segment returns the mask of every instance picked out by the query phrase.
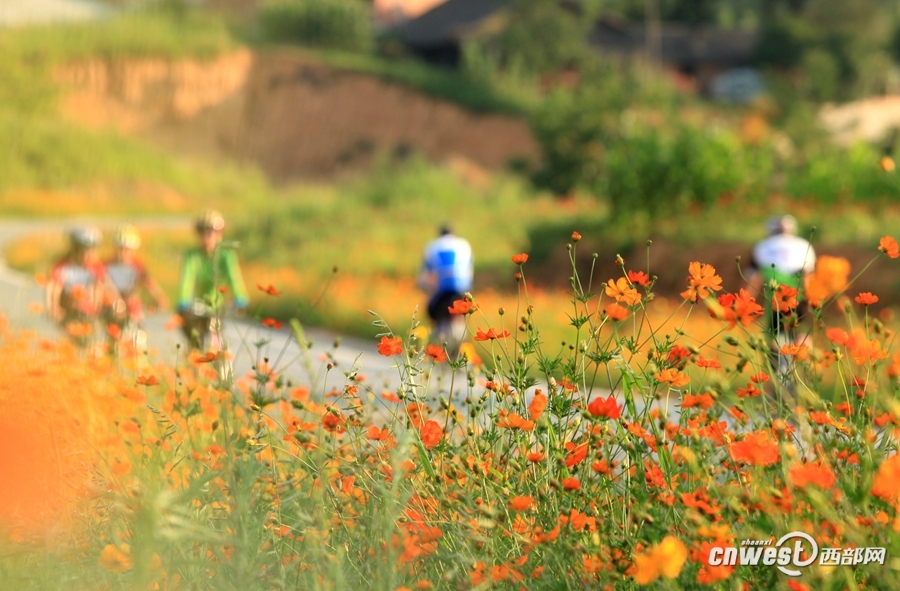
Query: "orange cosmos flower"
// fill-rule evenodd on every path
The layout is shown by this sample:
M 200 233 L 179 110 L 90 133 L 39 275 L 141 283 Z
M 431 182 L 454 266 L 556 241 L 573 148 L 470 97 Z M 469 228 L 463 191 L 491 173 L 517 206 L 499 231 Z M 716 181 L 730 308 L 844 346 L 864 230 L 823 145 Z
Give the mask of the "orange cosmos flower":
M 800 361 L 808 359 L 808 355 L 809 347 L 806 345 L 790 344 L 792 345 L 783 345 L 780 350 L 781 355 L 791 356 Z
M 614 420 L 620 418 L 621 410 L 621 406 L 617 405 L 614 396 L 611 395 L 605 399 L 598 397 L 591 402 L 588 407 L 588 411 L 592 416 L 597 417 L 606 418 Z
M 159 384 L 158 379 L 153 374 L 148 376 L 139 376 L 137 379 L 137 384 L 147 386 L 154 386 Z
M 682 372 L 668 368 L 667 368 L 653 375 L 655 379 L 660 382 L 669 384 L 673 388 L 679 388 L 685 386 L 690 382 L 690 378 Z
M 529 496 L 516 496 L 510 499 L 508 506 L 511 510 L 520 511 L 528 510 L 533 507 L 534 503 L 533 497 Z
M 818 463 L 811 463 L 803 464 L 798 462 L 792 465 L 789 472 L 789 478 L 796 488 L 805 488 L 811 485 L 815 485 L 825 490 L 831 489 L 836 482 L 836 477 L 830 468 Z
M 900 247 L 895 239 L 889 236 L 885 236 L 880 239 L 879 246 L 879 251 L 883 252 L 890 258 L 896 258 L 900 257 Z
M 634 577 L 636 582 L 641 585 L 647 585 L 661 577 L 673 579 L 679 575 L 688 557 L 688 552 L 685 544 L 673 536 L 667 536 L 658 544 L 653 546 L 645 552 L 634 555 Z
M 531 462 L 536 463 L 541 461 L 545 458 L 545 454 L 542 452 L 530 452 L 525 457 Z
M 120 475 L 123 475 L 131 472 L 132 466 L 131 462 L 127 458 L 122 460 L 118 458 L 114 458 L 110 465 L 113 472 Z
M 681 407 L 686 408 L 697 407 L 705 410 L 711 408 L 715 401 L 709 393 L 703 393 L 705 394 L 695 395 L 685 394 L 682 401 Z
M 879 302 L 879 297 L 869 292 L 861 292 L 855 299 L 856 302 L 862 305 L 867 306 Z
M 511 257 L 513 263 L 517 265 L 521 265 L 527 262 L 529 254 L 522 253 L 520 254 L 516 254 Z
M 777 444 L 771 440 L 769 432 L 763 431 L 757 431 L 749 434 L 741 441 L 730 445 L 728 449 L 729 453 L 734 461 L 757 466 L 767 466 L 779 462 L 780 456 Z
M 526 419 L 515 413 L 510 413 L 509 415 L 497 421 L 497 426 L 501 428 L 518 429 L 525 431 L 531 431 L 534 427 L 534 422 Z
M 262 325 L 278 330 L 282 327 L 282 323 L 272 318 L 266 318 L 262 320 Z
M 900 455 L 895 454 L 880 464 L 874 479 L 871 491 L 874 496 L 890 501 L 895 501 L 900 500 Z
M 443 430 L 438 422 L 432 420 L 428 420 L 422 426 L 420 433 L 424 446 L 429 450 L 435 447 L 443 437 Z
M 851 354 L 858 365 L 862 365 L 869 364 L 874 365 L 877 361 L 882 360 L 887 358 L 887 352 L 881 349 L 881 343 L 875 339 L 868 342 L 863 341 L 851 349 Z
M 572 442 L 568 442 L 564 445 L 567 452 L 565 460 L 565 465 L 570 468 L 573 466 L 578 464 L 586 458 L 588 449 L 588 443 L 586 442 L 577 445 Z
M 641 296 L 631 285 L 626 277 L 621 277 L 616 280 L 610 279 L 607 283 L 605 289 L 606 295 L 615 298 L 617 302 L 624 303 L 630 306 L 638 304 L 641 300 Z
M 606 307 L 605 312 L 608 317 L 614 321 L 618 322 L 623 320 L 628 317 L 629 313 L 630 313 L 628 309 L 615 303 L 611 303 Z
M 718 297 L 719 304 L 724 308 L 723 315 L 720 319 L 729 322 L 729 328 L 733 328 L 739 321 L 742 326 L 748 326 L 756 319 L 764 314 L 764 309 L 760 304 L 756 303 L 755 298 L 751 297 L 748 291 L 742 288 L 738 294 L 733 294 L 727 293 Z M 717 318 L 712 309 L 710 315 Z
M 335 409 L 334 413 L 330 411 L 324 413 L 321 421 L 324 429 L 330 432 L 343 432 L 345 420 L 343 415 L 340 411 Z
M 99 560 L 100 565 L 105 569 L 111 572 L 120 573 L 125 572 L 131 569 L 133 564 L 130 552 L 130 546 L 126 544 L 118 546 L 111 544 L 107 544 L 102 551 Z
M 505 338 L 510 336 L 510 332 L 505 330 L 499 333 L 495 332 L 494 328 L 489 328 L 486 333 L 479 328 L 474 339 L 476 341 L 484 341 Z
M 773 310 L 784 313 L 795 309 L 798 304 L 797 295 L 798 297 L 798 289 L 782 284 L 779 284 L 776 289 L 772 299 Z
M 391 337 L 383 336 L 378 346 L 378 352 L 383 356 L 390 356 L 402 354 L 403 350 L 402 341 L 398 337 L 392 336 Z
M 282 292 L 276 289 L 273 285 L 269 284 L 268 286 L 264 286 L 261 284 L 257 284 L 257 289 L 265 293 L 270 296 L 279 296 Z
M 446 353 L 443 348 L 437 345 L 432 344 L 427 346 L 424 353 L 438 363 L 447 361 Z
M 93 332 L 93 328 L 91 324 L 87 322 L 69 322 L 65 328 L 66 332 L 71 336 L 75 338 L 84 338 L 89 336 Z
M 637 272 L 633 271 L 628 271 L 627 274 L 628 280 L 634 284 L 639 285 L 646 287 L 650 285 L 650 278 L 647 273 L 641 271 Z
M 697 367 L 702 368 L 717 369 L 721 369 L 722 367 L 720 363 L 717 359 L 707 359 L 702 356 L 699 356 L 695 363 L 696 363 Z
M 722 280 L 716 273 L 715 269 L 712 265 L 704 264 L 694 261 L 689 266 L 688 289 L 680 294 L 684 299 L 695 303 L 700 299 L 704 299 L 709 295 L 709 291 L 720 291 L 722 288 L 721 284 Z
M 750 383 L 748 383 L 746 387 L 737 389 L 736 393 L 739 398 L 750 397 L 754 397 L 759 396 L 762 392 L 757 388 Z
M 535 393 L 535 394 L 528 408 L 530 419 L 533 421 L 537 421 L 542 415 L 548 404 L 548 398 L 539 388 Z
M 574 477 L 570 477 L 562 479 L 562 485 L 566 491 L 570 491 L 579 490 L 581 487 L 580 481 Z
M 471 313 L 477 310 L 477 306 L 472 302 L 467 299 L 460 300 L 455 300 L 452 307 L 448 307 L 448 310 L 451 315 L 463 315 Z
M 837 327 L 826 329 L 826 338 L 832 342 L 838 345 L 845 345 L 850 337 L 846 331 Z
M 883 172 L 893 172 L 895 169 L 895 163 L 893 159 L 889 156 L 883 156 L 879 161 L 879 166 Z

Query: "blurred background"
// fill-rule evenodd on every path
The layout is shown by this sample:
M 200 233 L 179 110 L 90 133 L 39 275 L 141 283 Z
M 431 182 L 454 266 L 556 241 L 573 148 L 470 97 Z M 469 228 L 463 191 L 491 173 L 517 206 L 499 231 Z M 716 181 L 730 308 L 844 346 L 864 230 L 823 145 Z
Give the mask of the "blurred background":
M 508 302 L 516 292 L 510 254 L 527 252 L 532 297 L 548 315 L 564 320 L 570 266 L 565 245 L 574 229 L 585 237 L 578 247 L 586 278 L 596 252 L 595 282 L 619 275 L 614 258 L 621 253 L 629 268 L 659 275 L 658 292 L 677 298 L 690 260 L 714 264 L 730 291 L 743 286 L 735 256 L 748 260 L 752 244 L 765 235 L 764 220 L 775 213 L 793 213 L 819 253 L 848 259 L 855 274 L 877 253 L 878 238 L 900 227 L 897 178 L 890 160 L 900 136 L 900 2 L 886 0 L 9 0 L 0 0 L 0 238 L 10 268 L 41 274 L 65 251 L 65 220 L 89 216 L 109 230 L 120 221 L 145 221 L 143 258 L 171 296 L 176 285 L 180 253 L 194 241 L 189 218 L 208 206 L 223 210 L 251 287 L 272 284 L 286 292 L 265 313 L 371 336 L 369 308 L 404 324 L 425 298 L 413 285 L 423 246 L 446 221 L 474 245 L 477 294 L 491 304 Z M 879 259 L 857 286 L 880 295 L 885 310 L 900 301 L 900 276 Z

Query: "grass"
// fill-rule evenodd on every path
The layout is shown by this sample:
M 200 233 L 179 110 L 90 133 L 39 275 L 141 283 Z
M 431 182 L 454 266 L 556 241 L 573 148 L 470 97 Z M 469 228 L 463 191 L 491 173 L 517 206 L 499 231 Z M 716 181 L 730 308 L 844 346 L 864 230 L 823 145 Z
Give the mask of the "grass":
M 571 304 L 581 321 L 575 347 L 548 356 L 535 346 L 546 326 L 527 312 L 531 299 L 522 291 L 516 305 L 527 319 L 508 336 L 475 342 L 479 356 L 497 360 L 487 375 L 461 359 L 444 359 L 441 351 L 429 350 L 399 326 L 384 338 L 398 373 L 389 390 L 358 380 L 351 369 L 342 388 L 327 392 L 314 380 L 298 386 L 294 362 L 273 368 L 257 360 L 251 372 L 221 382 L 203 355 L 168 363 L 83 357 L 67 343 L 32 343 L 29 336 L 4 333 L 0 351 L 10 362 L 0 381 L 0 440 L 0 466 L 10 478 L 0 480 L 0 577 L 24 591 L 62 589 L 346 589 L 553 589 L 670 587 L 679 589 L 786 588 L 898 588 L 891 558 L 900 548 L 894 521 L 900 506 L 900 468 L 893 428 L 900 420 L 896 395 L 900 358 L 890 350 L 891 336 L 862 306 L 851 304 L 825 328 L 818 325 L 786 375 L 794 388 L 784 386 L 752 329 L 733 328 L 726 348 L 683 346 L 699 334 L 666 333 L 648 318 L 659 303 L 646 292 L 621 324 L 590 312 L 591 300 L 577 276 Z M 710 551 L 799 531 L 812 535 L 820 548 L 885 547 L 887 560 L 851 567 L 802 567 L 800 577 L 788 580 L 773 567 L 714 565 Z M 471 371 L 470 378 L 446 383 L 447 365 Z M 239 355 L 262 356 L 249 341 L 237 349 Z M 613 391 L 599 389 L 597 375 L 607 375 Z M 648 345 L 651 355 L 636 352 L 632 337 Z M 501 319 L 489 312 L 484 319 L 496 329 Z M 711 283 L 694 274 L 694 289 Z M 701 369 L 702 357 L 722 366 Z M 543 383 L 531 382 L 534 369 Z

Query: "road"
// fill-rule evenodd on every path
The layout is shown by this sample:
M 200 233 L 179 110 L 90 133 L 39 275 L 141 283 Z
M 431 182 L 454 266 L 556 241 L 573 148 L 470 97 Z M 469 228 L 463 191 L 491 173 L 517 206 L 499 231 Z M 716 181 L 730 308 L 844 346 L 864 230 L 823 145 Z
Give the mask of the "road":
M 324 373 L 325 362 L 321 361 L 327 352 L 331 354 L 335 367 L 324 381 L 321 376 L 309 376 L 301 362 L 301 349 L 287 327 L 276 330 L 250 320 L 233 320 L 226 323 L 224 338 L 235 355 L 234 370 L 236 377 L 249 372 L 256 363 L 267 357 L 275 370 L 298 385 L 317 386 L 321 391 L 344 387 L 345 373 L 356 368 L 377 393 L 384 389 L 396 389 L 399 384 L 399 371 L 392 368 L 393 361 L 378 354 L 374 326 L 372 340 L 349 337 L 321 328 L 305 328 L 307 338 L 312 344 L 309 355 L 316 369 Z M 44 302 L 44 292 L 31 276 L 9 268 L 0 254 L 0 310 L 7 316 L 13 328 L 33 330 L 43 336 L 60 335 L 58 328 L 44 316 L 28 311 L 31 304 Z M 120 220 L 105 218 L 83 218 L 60 220 L 0 220 L 0 252 L 4 253 L 9 245 L 18 238 L 39 232 L 63 232 L 74 226 L 88 224 L 96 225 L 108 235 Z M 147 317 L 148 345 L 162 362 L 174 363 L 179 352 L 178 345 L 184 343 L 179 330 L 168 327 L 173 315 L 169 312 Z M 131 221 L 140 228 L 183 227 L 191 223 L 188 218 L 145 218 Z M 334 349 L 333 343 L 340 340 L 340 346 Z
M 96 20 L 107 16 L 113 12 L 111 8 L 98 2 L 90 0 L 0 0 L 0 26 L 17 26 L 33 24 L 46 24 L 64 22 Z

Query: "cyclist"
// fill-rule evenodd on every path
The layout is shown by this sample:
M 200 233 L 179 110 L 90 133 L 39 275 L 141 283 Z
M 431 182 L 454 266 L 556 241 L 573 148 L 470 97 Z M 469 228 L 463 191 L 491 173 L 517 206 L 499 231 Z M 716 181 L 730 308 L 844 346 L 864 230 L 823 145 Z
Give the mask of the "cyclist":
M 797 306 L 793 313 L 787 312 L 770 313 L 771 331 L 776 337 L 793 335 L 797 326 L 809 312 L 808 303 L 803 296 L 803 286 L 805 277 L 816 269 L 816 256 L 812 245 L 806 240 L 796 235 L 798 227 L 796 219 L 790 215 L 783 215 L 769 218 L 766 225 L 769 236 L 755 245 L 752 255 L 750 285 L 760 294 L 766 285 L 783 285 L 797 290 Z M 794 337 L 799 343 L 803 337 Z
M 85 347 L 90 343 L 95 320 L 107 280 L 105 270 L 97 255 L 96 250 L 102 239 L 100 231 L 93 227 L 80 227 L 72 230 L 69 235 L 70 247 L 68 252 L 51 270 L 47 285 L 47 311 L 51 319 L 59 324 L 76 343 Z
M 110 334 L 114 344 L 120 335 L 121 330 L 131 321 L 138 330 L 144 317 L 140 291 L 142 287 L 151 297 L 154 303 L 148 308 L 151 313 L 157 309 L 168 307 L 167 298 L 159 285 L 147 272 L 143 264 L 137 257 L 137 251 L 141 243 L 140 235 L 134 226 L 126 225 L 117 229 L 114 239 L 116 250 L 116 257 L 106 263 L 106 271 L 109 281 L 116 290 L 105 296 L 104 319 L 108 325 L 116 326 L 119 330 Z
M 418 279 L 419 287 L 430 294 L 427 311 L 434 325 L 434 334 L 439 342 L 449 342 L 451 355 L 455 355 L 463 337 L 464 323 L 462 317 L 454 317 L 448 312 L 454 301 L 464 298 L 464 293 L 472 290 L 473 272 L 473 256 L 471 247 L 468 241 L 455 235 L 447 224 L 439 229 L 439 237 L 428 244 L 425 248 L 421 270 Z
M 241 312 L 248 304 L 249 300 L 235 250 L 220 247 L 225 223 L 223 216 L 215 210 L 207 210 L 197 220 L 195 226 L 200 246 L 186 251 L 183 262 L 178 297 L 178 309 L 183 321 L 182 329 L 192 347 L 198 349 L 203 348 L 205 338 L 210 332 L 213 320 L 221 313 L 225 303 L 222 288 L 233 295 L 236 308 Z

